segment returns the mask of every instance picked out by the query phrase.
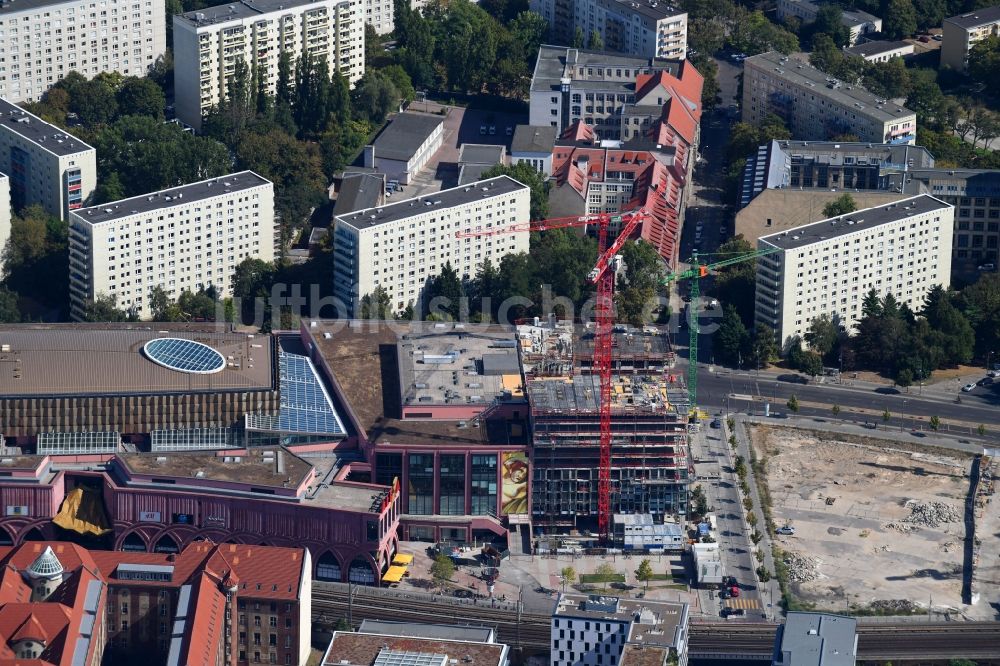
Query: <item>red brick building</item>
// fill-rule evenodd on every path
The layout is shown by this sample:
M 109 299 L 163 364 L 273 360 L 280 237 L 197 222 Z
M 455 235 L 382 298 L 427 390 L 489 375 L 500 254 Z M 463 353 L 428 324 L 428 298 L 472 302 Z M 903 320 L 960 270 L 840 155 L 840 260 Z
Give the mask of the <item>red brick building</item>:
M 200 541 L 175 554 L 89 551 L 75 544 L 60 542 L 31 542 L 15 548 L 0 548 L 3 575 L 0 587 L 0 636 L 7 638 L 0 646 L 0 659 L 36 659 L 47 664 L 148 663 L 174 666 L 263 664 L 304 664 L 309 656 L 311 612 L 312 565 L 309 550 L 227 544 Z

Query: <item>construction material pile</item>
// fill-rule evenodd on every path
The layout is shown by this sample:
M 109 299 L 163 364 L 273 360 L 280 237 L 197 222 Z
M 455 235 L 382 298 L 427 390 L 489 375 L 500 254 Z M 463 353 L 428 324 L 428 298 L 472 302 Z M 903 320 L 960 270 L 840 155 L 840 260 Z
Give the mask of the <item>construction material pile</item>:
M 817 580 L 820 576 L 818 569 L 819 562 L 818 558 L 803 555 L 795 552 L 785 551 L 782 559 L 787 569 L 789 580 L 796 582 L 805 582 Z
M 910 500 L 905 504 L 910 510 L 910 515 L 904 518 L 904 522 L 927 527 L 937 527 L 943 523 L 959 522 L 962 518 L 961 513 L 948 504 L 934 501 L 928 502 L 922 502 Z

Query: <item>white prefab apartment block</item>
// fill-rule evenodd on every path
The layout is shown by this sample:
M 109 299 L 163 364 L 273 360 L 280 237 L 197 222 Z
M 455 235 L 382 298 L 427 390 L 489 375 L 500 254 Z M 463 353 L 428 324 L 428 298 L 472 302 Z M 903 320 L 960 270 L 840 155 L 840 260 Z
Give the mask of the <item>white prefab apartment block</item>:
M 3 266 L 3 250 L 6 246 L 11 234 L 11 214 L 10 191 L 10 178 L 5 174 L 0 172 L 0 272 L 2 272 Z
M 365 0 L 364 7 L 364 22 L 372 26 L 377 34 L 382 35 L 390 33 L 394 30 L 394 5 L 393 0 Z
M 530 0 L 529 8 L 543 16 L 550 26 L 552 41 L 571 45 L 576 28 L 580 28 L 586 38 L 594 31 L 599 34 L 606 50 L 647 58 L 682 59 L 686 57 L 688 16 L 684 11 L 660 0 Z
M 844 9 L 841 13 L 841 24 L 849 30 L 849 45 L 855 45 L 864 34 L 882 32 L 882 19 L 861 10 L 850 10 Z M 779 19 L 784 20 L 790 17 L 795 17 L 805 24 L 815 21 L 822 6 L 821 4 L 807 0 L 778 0 L 777 7 L 777 15 Z
M 164 52 L 166 47 L 164 0 L 1 0 L 0 6 L 0 59 L 6 60 L 6 66 L 0 66 L 0 96 L 14 103 L 36 101 L 53 85 L 73 70 L 89 78 L 103 72 L 117 72 L 127 76 L 145 76 L 149 69 Z
M 149 293 L 157 285 L 175 298 L 184 290 L 195 292 L 213 286 L 221 297 L 231 295 L 231 278 L 236 265 L 249 257 L 269 262 L 274 260 L 274 196 L 272 183 L 249 170 L 150 194 L 74 211 L 70 216 L 69 249 L 71 312 L 74 319 L 80 318 L 88 301 L 102 295 L 115 296 L 119 308 L 136 310 L 141 318 L 151 317 Z
M 333 217 L 334 294 L 351 313 L 358 299 L 382 286 L 388 292 L 392 309 L 399 310 L 418 301 L 429 279 L 437 276 L 446 263 L 450 262 L 460 278 L 471 278 L 487 258 L 496 266 L 506 254 L 529 251 L 529 234 L 527 230 L 501 235 L 457 238 L 458 233 L 504 228 L 514 224 L 526 224 L 530 219 L 530 189 L 505 175 L 417 198 Z
M 48 213 L 66 220 L 70 211 L 81 208 L 96 186 L 96 152 L 94 148 L 59 128 L 45 122 L 36 116 L 5 100 L 0 99 L 0 171 L 9 175 L 10 202 L 16 209 L 39 203 Z
M 748 58 L 744 62 L 743 99 L 743 121 L 759 126 L 770 113 L 783 118 L 796 140 L 826 140 L 841 134 L 854 134 L 861 142 L 903 144 L 914 144 L 916 134 L 916 116 L 914 112 L 889 100 L 879 98 L 860 86 L 842 82 L 798 59 L 773 51 Z
M 689 620 L 688 604 L 632 599 L 595 595 L 561 594 L 552 615 L 550 662 L 551 666 L 618 666 L 632 663 L 633 656 L 630 652 L 637 649 L 648 650 L 647 658 L 634 663 L 650 664 L 649 658 L 659 654 L 656 663 L 687 664 L 687 639 Z
M 268 91 L 274 93 L 277 85 L 279 60 L 282 52 L 291 52 L 294 61 L 304 54 L 314 58 L 325 58 L 330 73 L 339 72 L 353 85 L 364 73 L 364 8 L 362 0 L 244 0 L 173 16 L 173 37 L 175 108 L 177 119 L 200 129 L 202 117 L 225 98 L 229 78 L 233 76 L 238 61 L 242 60 L 251 72 L 261 71 Z
M 990 36 L 1000 35 L 1000 6 L 994 6 L 945 19 L 942 24 L 942 36 L 940 60 L 940 64 L 961 72 L 966 68 L 969 52 L 975 44 Z
M 849 332 L 860 319 L 863 300 L 872 288 L 882 295 L 889 293 L 916 312 L 921 308 L 927 291 L 936 284 L 948 288 L 950 281 L 954 207 L 930 195 L 920 195 L 893 203 L 865 209 L 762 237 L 758 241 L 758 249 L 780 248 L 757 259 L 755 319 L 757 323 L 773 327 L 782 345 L 794 336 L 803 337 L 813 319 L 824 314 L 839 318 L 839 323 Z

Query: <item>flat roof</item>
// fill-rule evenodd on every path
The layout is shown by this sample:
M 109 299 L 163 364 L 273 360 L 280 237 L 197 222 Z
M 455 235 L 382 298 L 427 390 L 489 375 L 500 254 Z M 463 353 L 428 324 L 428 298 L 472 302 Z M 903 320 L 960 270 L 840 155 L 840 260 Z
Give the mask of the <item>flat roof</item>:
M 366 619 L 362 621 L 357 633 L 368 634 L 375 634 L 404 637 L 404 636 L 431 639 L 460 640 L 487 643 L 491 642 L 494 636 L 494 631 L 491 627 L 470 625 L 426 624 L 414 622 L 398 622 Z
M 844 9 L 841 14 L 842 18 L 842 23 L 848 23 L 854 25 L 863 25 L 867 23 L 874 24 L 882 19 L 862 10 L 854 9 L 850 10 Z
M 444 120 L 442 116 L 409 112 L 399 113 L 393 117 L 372 143 L 374 147 L 375 159 L 383 158 L 404 161 L 411 159 L 437 128 L 441 126 Z
M 688 624 L 688 605 L 684 603 L 645 600 L 599 595 L 587 595 L 571 593 L 560 595 L 553 613 L 553 617 L 577 618 L 587 620 L 614 621 L 632 624 L 628 642 L 640 641 L 644 644 L 667 646 L 675 646 L 678 638 L 678 629 Z
M 11 103 L 4 99 L 0 98 L 0 124 L 9 131 L 13 132 L 58 156 L 64 156 L 82 152 L 95 150 L 91 146 L 60 128 L 50 124 L 31 113 Z M 13 6 L 20 8 L 24 6 L 19 2 Z M 47 3 L 36 1 L 39 7 Z
M 505 149 L 503 145 L 466 143 L 460 146 L 459 164 L 478 164 L 490 166 L 495 165 L 503 160 L 505 153 Z
M 336 216 L 336 219 L 357 229 L 366 229 L 405 219 L 430 210 L 440 211 L 484 199 L 514 193 L 528 187 L 505 175 L 472 184 L 453 188 L 415 198 L 395 202 L 381 207 L 365 209 L 344 215 Z
M 478 428 L 462 421 L 422 420 L 402 420 L 401 391 L 399 380 L 398 344 L 402 334 L 428 329 L 434 322 L 327 320 L 310 323 L 309 332 L 324 362 L 347 403 L 341 414 L 346 422 L 351 414 L 366 434 L 368 441 L 386 444 L 412 444 L 451 446 L 480 446 L 499 443 L 517 446 L 527 443 L 526 414 L 523 419 L 482 419 Z
M 854 666 L 857 655 L 857 621 L 853 618 L 844 616 L 803 612 L 789 612 L 785 623 L 779 630 L 779 642 L 776 647 L 774 663 L 780 666 Z
M 3 0 L 0 4 L 0 16 L 7 14 L 11 14 L 22 11 L 33 10 L 46 7 L 52 7 L 57 5 L 64 4 L 67 0 L 16 0 Z
M 778 52 L 772 51 L 747 58 L 743 63 L 798 85 L 813 88 L 817 94 L 836 101 L 840 104 L 861 110 L 884 121 L 901 119 L 914 115 L 914 111 L 877 97 L 859 85 L 848 85 L 796 58 L 785 56 Z M 827 85 L 839 85 L 835 89 Z
M 547 377 L 532 379 L 527 382 L 527 390 L 533 415 L 548 412 L 559 414 L 580 413 L 597 413 L 600 393 L 600 381 L 597 375 L 588 374 L 569 377 Z M 677 406 L 684 391 L 677 384 L 671 385 L 663 375 L 628 375 L 613 375 L 612 382 L 612 413 L 644 413 L 677 414 Z
M 177 187 L 74 211 L 73 214 L 83 221 L 90 224 L 99 224 L 116 220 L 134 215 L 191 203 L 230 193 L 270 184 L 272 183 L 252 171 L 243 171 Z
M 685 11 L 672 6 L 666 3 L 655 0 L 613 0 L 613 2 L 620 6 L 624 13 L 635 13 L 656 20 L 687 13 Z
M 355 633 L 336 631 L 323 661 L 323 666 L 373 666 L 381 653 L 407 653 L 414 661 L 402 663 L 423 664 L 418 658 L 422 656 L 447 665 L 449 657 L 458 660 L 467 666 L 501 666 L 506 658 L 507 648 L 505 644 L 449 640 L 434 638 L 405 637 L 376 634 Z
M 559 90 L 562 78 L 570 78 L 572 88 L 584 88 L 591 87 L 596 90 L 608 90 L 625 93 L 635 93 L 635 76 L 623 81 L 607 81 L 602 78 L 593 80 L 578 77 L 577 68 L 625 68 L 647 72 L 666 71 L 676 76 L 679 72 L 681 65 L 679 61 L 656 58 L 644 58 L 600 51 L 590 51 L 563 46 L 543 45 L 539 48 L 538 56 L 532 78 L 531 91 L 542 91 Z
M 237 2 L 210 7 L 175 15 L 176 19 L 186 22 L 197 27 L 205 26 L 223 22 L 251 17 L 256 17 L 266 13 L 277 12 L 307 5 L 313 4 L 316 0 L 241 0 Z
M 431 322 L 426 329 L 403 334 L 397 344 L 402 404 L 407 407 L 439 405 L 490 404 L 495 400 L 514 397 L 511 390 L 505 384 L 504 375 L 516 375 L 518 387 L 514 390 L 523 398 L 515 333 L 512 328 L 498 325 L 460 324 L 449 322 Z
M 794 249 L 890 223 L 913 216 L 925 214 L 936 210 L 951 209 L 950 205 L 930 195 L 923 194 L 917 196 L 831 218 L 761 237 L 759 241 L 785 250 Z
M 1000 5 L 972 11 L 968 13 L 954 16 L 944 19 L 944 22 L 951 23 L 962 28 L 967 29 L 989 24 L 1000 21 Z
M 254 447 L 241 453 L 218 455 L 213 452 L 188 452 L 124 453 L 118 454 L 118 458 L 130 473 L 144 475 L 160 475 L 169 477 L 239 483 L 266 487 L 289 488 L 294 489 L 312 474 L 312 465 L 281 447 Z
M 220 332 L 204 327 L 157 323 L 138 323 L 129 325 L 95 324 L 0 325 L 0 349 L 10 349 L 0 353 L 0 398 L 52 396 L 189 393 L 275 389 L 276 381 L 272 367 L 272 338 L 267 335 L 252 335 Z M 142 350 L 145 343 L 164 336 L 200 342 L 220 352 L 229 361 L 222 371 L 212 374 L 193 374 L 171 370 L 148 359 Z
M 554 147 L 557 133 L 554 126 L 518 125 L 514 131 L 511 147 L 511 153 L 551 153 Z
M 894 51 L 908 47 L 912 50 L 914 47 L 912 43 L 900 40 L 895 41 L 872 41 L 861 44 L 846 49 L 844 52 L 864 57 Z
M 470 163 L 466 164 L 461 164 L 459 169 L 458 186 L 471 185 L 482 180 L 482 177 L 485 172 L 493 168 L 492 165 Z
M 855 165 L 859 156 L 888 165 L 905 165 L 911 169 L 915 169 L 933 166 L 935 157 L 925 148 L 917 145 L 855 142 L 776 140 L 772 144 L 791 157 L 810 156 L 822 162 L 832 164 L 843 164 L 845 156 L 855 158 Z
M 618 662 L 618 666 L 662 666 L 667 663 L 669 652 L 668 648 L 633 643 L 625 645 L 620 658 Z

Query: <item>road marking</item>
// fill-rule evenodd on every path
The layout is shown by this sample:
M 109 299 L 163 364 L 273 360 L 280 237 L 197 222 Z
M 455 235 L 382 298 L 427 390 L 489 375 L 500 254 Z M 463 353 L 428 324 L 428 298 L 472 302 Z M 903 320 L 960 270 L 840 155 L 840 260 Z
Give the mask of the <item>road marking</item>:
M 726 605 L 730 608 L 734 608 L 750 610 L 760 609 L 760 603 L 756 600 L 744 598 L 728 599 Z

